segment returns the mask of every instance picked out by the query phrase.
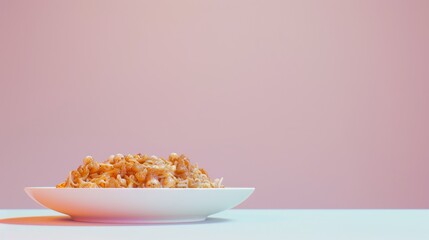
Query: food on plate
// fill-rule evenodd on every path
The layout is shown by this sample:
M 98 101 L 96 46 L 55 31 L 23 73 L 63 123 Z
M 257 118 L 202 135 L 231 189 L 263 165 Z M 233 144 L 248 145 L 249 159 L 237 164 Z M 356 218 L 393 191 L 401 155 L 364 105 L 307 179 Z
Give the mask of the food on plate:
M 184 155 L 179 155 L 175 153 L 171 153 L 167 160 L 161 157 L 138 154 L 133 155 L 131 154 L 125 155 L 120 154 L 112 155 L 104 162 L 97 162 L 90 156 L 85 157 L 82 164 L 77 169 L 70 172 L 66 180 L 55 187 L 60 188 L 223 188 L 222 179 L 211 180 L 206 172 L 203 168 L 199 168 L 197 164 L 191 164 L 188 158 Z

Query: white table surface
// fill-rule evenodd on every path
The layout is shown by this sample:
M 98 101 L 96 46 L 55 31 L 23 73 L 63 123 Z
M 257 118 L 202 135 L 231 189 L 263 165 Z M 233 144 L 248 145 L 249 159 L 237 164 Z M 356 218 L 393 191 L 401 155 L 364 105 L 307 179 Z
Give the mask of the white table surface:
M 94 224 L 75 222 L 71 220 L 66 216 L 50 210 L 0 210 L 0 240 L 21 239 L 47 240 L 54 239 L 71 239 L 75 240 L 86 239 L 113 239 L 117 240 L 124 239 L 130 240 L 135 239 L 185 239 L 189 240 L 196 239 L 268 239 L 297 240 L 306 239 L 330 240 L 343 239 L 347 240 L 362 239 L 369 240 L 376 239 L 384 240 L 401 239 L 412 240 L 429 239 L 429 210 L 423 210 L 231 210 L 213 215 L 205 222 L 180 224 L 150 224 L 130 225 Z

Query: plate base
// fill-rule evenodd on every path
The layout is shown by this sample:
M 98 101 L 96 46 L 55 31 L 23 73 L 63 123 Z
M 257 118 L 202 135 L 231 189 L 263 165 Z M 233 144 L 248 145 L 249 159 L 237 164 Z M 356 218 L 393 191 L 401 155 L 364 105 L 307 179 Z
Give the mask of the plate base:
M 163 220 L 155 219 L 138 219 L 132 218 L 134 219 L 124 218 L 97 218 L 75 217 L 70 217 L 75 221 L 84 222 L 101 223 L 122 224 L 158 224 L 179 223 L 183 223 L 196 222 L 205 221 L 207 217 L 197 218 L 175 219 L 161 219 Z

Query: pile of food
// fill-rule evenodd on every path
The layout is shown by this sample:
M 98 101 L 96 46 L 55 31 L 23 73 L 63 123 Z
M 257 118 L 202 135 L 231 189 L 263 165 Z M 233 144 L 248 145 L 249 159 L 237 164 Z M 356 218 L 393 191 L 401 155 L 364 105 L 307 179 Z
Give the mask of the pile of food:
M 55 187 L 60 188 L 223 188 L 222 179 L 211 180 L 206 171 L 202 168 L 198 168 L 197 164 L 192 165 L 186 156 L 173 153 L 166 159 L 160 157 L 137 154 L 133 155 L 129 154 L 125 156 L 121 154 L 111 155 L 106 161 L 101 163 L 97 162 L 90 156 L 85 157 L 83 161 L 83 165 L 79 166 L 78 169 L 70 172 L 66 180 Z

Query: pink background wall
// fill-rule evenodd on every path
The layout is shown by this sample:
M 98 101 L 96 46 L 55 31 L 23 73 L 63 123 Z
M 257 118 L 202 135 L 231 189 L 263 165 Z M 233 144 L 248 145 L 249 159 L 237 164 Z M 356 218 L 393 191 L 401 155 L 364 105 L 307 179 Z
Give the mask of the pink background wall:
M 1 182 L 0 208 L 32 208 L 37 206 L 23 192 L 24 186 L 53 186 L 64 179 L 68 171 L 77 167 L 85 155 L 92 155 L 101 162 L 111 153 L 146 153 L 164 156 L 173 151 L 185 153 L 208 170 L 211 176 L 224 176 L 226 186 L 254 186 L 258 190 L 242 207 L 255 208 L 429 208 L 429 202 L 429 96 L 429 1 L 356 1 L 191 0 L 113 1 L 10 1 L 0 0 L 0 116 Z

